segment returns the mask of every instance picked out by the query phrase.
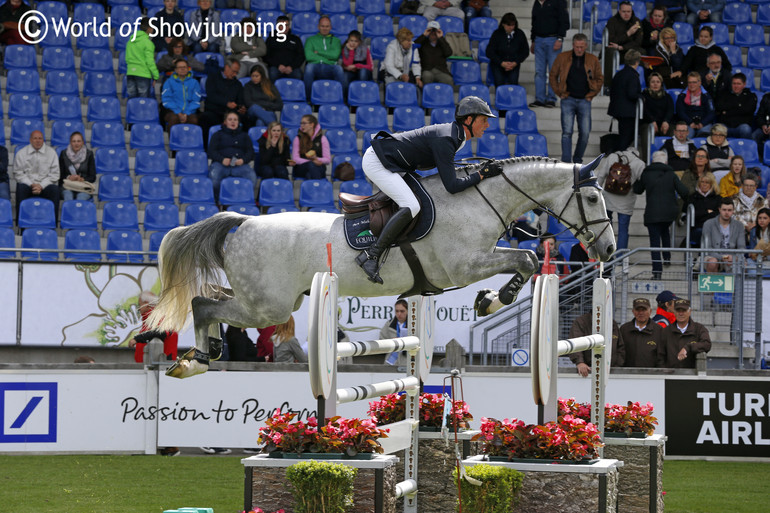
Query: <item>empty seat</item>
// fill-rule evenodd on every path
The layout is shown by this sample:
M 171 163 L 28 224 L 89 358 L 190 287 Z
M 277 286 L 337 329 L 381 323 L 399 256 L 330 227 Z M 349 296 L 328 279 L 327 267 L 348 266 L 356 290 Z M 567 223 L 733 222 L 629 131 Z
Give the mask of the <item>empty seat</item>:
M 332 14 L 330 18 L 331 19 L 332 27 L 331 33 L 344 41 L 349 33 L 354 30 L 358 30 L 357 21 L 357 17 L 348 12 L 346 13 L 342 13 Z M 348 4 L 348 11 L 349 9 L 349 2 Z
M 55 211 L 53 202 L 44 198 L 29 198 L 22 201 L 19 206 L 18 223 L 18 228 L 56 228 Z
M 672 26 L 676 33 L 677 37 L 677 41 L 680 45 L 687 44 L 691 44 L 694 42 L 694 38 L 692 25 L 685 22 L 675 22 Z
M 582 20 L 589 23 L 592 19 L 594 11 L 597 21 L 606 21 L 613 15 L 611 3 L 607 0 L 593 0 L 587 1 L 583 4 Z
M 222 23 L 234 23 L 239 24 L 243 18 L 249 17 L 249 12 L 243 9 L 232 8 L 230 9 L 226 9 L 220 10 L 220 19 Z
M 416 37 L 424 33 L 427 27 L 428 20 L 423 15 L 408 15 L 399 17 L 398 29 L 404 28 L 408 28 L 414 35 Z
M 280 0 L 250 0 L 250 11 L 263 11 L 280 10 Z
M 51 1 L 45 0 L 36 4 L 36 10 L 49 19 L 53 18 L 58 19 L 62 19 L 68 17 L 68 8 L 66 3 L 57 1 Z
M 348 95 L 348 105 L 352 106 L 373 105 L 380 105 L 379 94 L 379 86 L 375 82 L 369 81 L 356 81 L 349 84 Z
M 306 103 L 307 101 L 304 82 L 300 80 L 287 78 L 280 78 L 275 81 L 275 85 L 280 94 L 281 98 L 284 102 L 291 102 Z
M 233 177 L 228 177 L 223 179 L 220 185 L 219 202 L 222 205 L 229 205 L 242 204 L 255 205 L 254 188 L 254 183 L 249 179 Z
M 356 130 L 371 131 L 388 130 L 387 119 L 387 109 L 381 105 L 372 105 L 362 106 L 357 109 L 355 117 L 355 126 Z
M 764 27 L 754 24 L 747 23 L 735 26 L 734 39 L 734 44 L 741 47 L 747 47 L 765 45 Z
M 93 3 L 76 3 L 74 5 L 72 17 L 73 22 L 85 24 L 87 22 L 100 24 L 106 20 L 105 10 L 103 4 Z
M 365 16 L 373 14 L 385 14 L 385 4 L 384 0 L 360 0 L 355 2 L 355 14 L 359 16 Z
M 111 201 L 104 204 L 103 208 L 102 227 L 105 230 L 138 230 L 138 213 L 136 205 L 130 201 Z
M 770 91 L 770 69 L 763 69 L 761 73 L 760 80 L 760 89 L 764 92 Z
M 393 112 L 393 131 L 406 131 L 411 130 L 425 126 L 425 113 L 421 107 L 396 107 Z
M 109 38 L 104 37 L 100 34 L 95 34 L 90 30 L 76 38 L 76 47 L 81 50 L 90 49 L 98 49 L 109 50 Z
M 410 106 L 418 106 L 417 97 L 417 87 L 415 84 L 398 81 L 386 85 L 385 100 L 385 105 L 389 107 Z
M 83 97 L 102 96 L 117 96 L 117 87 L 114 74 L 110 72 L 88 72 L 84 73 Z
M 457 85 L 468 84 L 482 84 L 480 66 L 478 62 L 464 60 L 462 61 L 455 61 L 451 63 L 451 70 L 455 84 Z M 474 20 L 479 19 L 488 19 L 486 18 L 474 18 Z
M 770 68 L 770 50 L 763 46 L 758 46 L 748 48 L 747 63 L 747 67 L 755 69 L 761 69 Z
M 276 214 L 290 212 L 299 212 L 299 209 L 295 206 L 289 206 L 282 205 L 278 206 L 273 206 L 268 208 L 266 214 Z
M 488 40 L 478 42 L 478 52 L 477 59 L 479 63 L 489 63 L 490 59 L 487 57 L 486 52 L 488 45 Z M 489 76 L 488 78 L 487 82 L 489 82 Z M 489 69 L 487 74 L 489 75 Z
M 329 141 L 330 150 L 332 154 L 347 153 L 357 153 L 357 148 L 356 133 L 350 129 L 334 129 L 326 131 L 326 136 Z
M 159 251 L 161 243 L 167 232 L 163 231 L 155 231 L 150 234 L 149 239 L 149 251 L 156 253 Z M 157 254 L 150 254 L 149 257 L 150 261 L 153 262 L 157 261 Z
M 251 205 L 242 204 L 240 205 L 231 205 L 227 207 L 227 211 L 237 212 L 243 215 L 257 216 L 260 215 L 259 207 L 253 204 Z
M 175 151 L 203 149 L 203 139 L 201 126 L 189 124 L 178 124 L 171 127 L 169 134 L 169 146 L 170 150 Z
M 758 153 L 757 143 L 751 139 L 731 139 L 729 143 L 735 154 L 742 156 L 747 167 L 751 167 L 759 165 L 760 161 Z
M 524 134 L 516 136 L 516 139 L 514 149 L 514 156 L 548 156 L 547 140 L 544 135 L 536 134 Z
M 751 14 L 751 6 L 744 3 L 732 2 L 725 5 L 722 15 L 723 17 L 723 23 L 727 25 L 735 25 L 749 23 L 752 21 Z
M 743 60 L 741 48 L 737 46 L 733 45 L 724 45 L 721 47 L 729 61 L 732 66 L 739 66 L 743 65 Z
M 122 124 L 115 122 L 97 122 L 92 125 L 91 134 L 91 146 L 94 148 L 125 148 L 125 138 Z
M 22 234 L 22 248 L 27 249 L 39 249 L 58 250 L 58 240 L 57 235 L 54 229 L 46 228 L 34 228 L 25 230 Z M 58 261 L 58 252 L 21 252 L 22 259 L 45 261 Z
M 535 113 L 527 108 L 522 108 L 524 109 L 511 110 L 506 113 L 505 122 L 505 134 L 538 133 L 537 126 L 537 121 Z
M 174 203 L 173 182 L 169 176 L 157 176 L 147 175 L 140 178 L 139 186 L 138 199 L 140 203 L 151 203 L 155 202 Z
M 480 84 L 466 84 L 460 86 L 459 90 L 458 99 L 461 99 L 468 96 L 476 96 L 482 99 L 491 105 L 491 99 L 489 89 L 486 85 Z
M 315 12 L 315 0 L 286 0 L 285 5 L 285 9 L 287 13 L 292 13 Z
M 464 27 L 463 20 L 459 18 L 451 16 L 440 16 L 436 18 L 436 20 L 444 33 L 448 33 L 452 32 L 457 33 L 461 33 L 465 32 Z
M 144 211 L 144 224 L 144 232 L 161 231 L 165 232 L 179 226 L 179 212 L 178 207 L 172 202 L 167 203 L 151 203 L 147 205 Z
M 257 20 L 264 24 L 271 23 L 276 27 L 277 19 L 278 17 L 284 14 L 279 8 L 271 10 L 258 11 L 257 16 Z
M 8 71 L 6 79 L 6 91 L 8 94 L 17 93 L 40 94 L 40 77 L 38 72 L 34 69 L 12 69 Z
M 259 205 L 263 207 L 282 206 L 289 206 L 294 207 L 294 202 L 293 185 L 288 179 L 271 178 L 273 179 L 265 179 L 261 180 L 259 188 Z
M 54 30 L 48 30 L 44 38 L 39 43 L 41 47 L 45 48 L 58 47 L 67 48 L 71 48 L 71 40 L 68 34 L 62 32 L 58 33 Z
M 332 80 L 317 80 L 313 82 L 311 90 L 311 104 L 315 105 L 330 104 L 344 104 L 342 84 L 339 82 Z
M 371 38 L 381 36 L 393 36 L 393 21 L 391 17 L 383 12 L 383 13 L 367 15 L 364 19 L 363 24 L 363 38 Z
M 295 14 L 292 18 L 292 23 L 291 28 L 292 32 L 300 36 L 307 36 L 316 34 L 318 31 L 317 27 L 319 22 L 320 14 L 313 12 L 303 12 Z
M 502 111 L 517 109 L 527 108 L 527 102 L 526 91 L 523 86 L 515 85 L 504 85 L 496 88 L 495 91 L 495 108 Z
M 219 212 L 219 210 L 217 206 L 213 204 L 189 204 L 185 210 L 185 225 L 188 226 L 202 220 L 209 218 Z
M 44 133 L 44 124 L 42 119 L 13 119 L 11 122 L 11 126 L 10 141 L 11 145 L 25 145 L 29 144 L 30 136 L 31 133 L 36 130 Z
M 61 120 L 82 121 L 82 115 L 80 99 L 76 96 L 54 95 L 49 98 L 48 105 L 48 112 L 47 116 L 49 121 Z
M 170 172 L 169 165 L 169 157 L 165 150 L 157 149 L 139 149 L 135 156 L 135 173 L 138 175 L 154 175 L 169 176 Z
M 134 196 L 133 191 L 133 182 L 130 176 L 126 174 L 111 174 L 102 176 L 99 181 L 98 196 L 100 201 L 133 201 Z
M 165 149 L 164 136 L 163 129 L 159 123 L 138 123 L 131 126 L 130 144 L 130 148 L 135 149 L 150 148 L 161 149 Z
M 4 198 L 0 198 L 0 227 L 6 227 L 10 228 L 13 227 L 13 214 L 10 200 Z
M 31 94 L 15 93 L 9 96 L 8 118 L 13 119 L 35 119 L 42 120 L 43 116 L 43 109 L 41 97 Z
M 180 180 L 179 189 L 179 204 L 194 203 L 208 203 L 215 204 L 213 189 L 213 185 L 210 179 L 204 176 L 185 176 Z
M 328 15 L 344 13 L 345 14 L 350 14 L 351 3 L 347 0 L 321 0 L 320 5 L 320 12 Z
M 373 191 L 371 184 L 366 180 L 356 179 L 358 180 L 345 181 L 340 184 L 340 193 L 344 193 L 357 195 L 362 196 L 368 196 L 372 195 Z
M 380 60 L 384 59 L 386 52 L 387 47 L 392 40 L 396 39 L 392 36 L 386 36 L 376 36 L 371 38 L 370 43 L 370 50 L 372 59 L 376 60 Z
M 8 70 L 17 69 L 37 70 L 36 54 L 35 47 L 22 44 L 13 44 L 6 47 L 3 59 L 3 67 Z
M 54 71 L 75 71 L 74 51 L 70 48 L 62 47 L 49 47 L 43 49 L 41 65 L 42 70 L 47 72 Z
M 120 124 L 121 122 L 120 102 L 115 96 L 110 97 L 93 97 L 88 100 L 86 116 L 89 122 L 105 121 L 114 122 Z
M 284 104 L 281 114 L 281 122 L 284 127 L 289 128 L 299 128 L 301 118 L 305 115 L 312 114 L 312 107 L 306 103 L 284 103 Z
M 306 180 L 301 183 L 300 188 L 299 205 L 306 208 L 315 207 L 329 207 L 334 208 L 334 199 L 332 183 L 325 179 L 318 180 Z
M 107 254 L 107 260 L 115 262 L 121 262 L 142 263 L 145 257 L 141 254 L 132 254 L 128 252 L 143 252 L 141 233 L 127 228 L 126 230 L 117 230 L 110 232 L 107 236 L 106 250 L 120 252 L 123 254 Z
M 108 49 L 98 48 L 91 48 L 82 50 L 80 66 L 80 71 L 84 73 L 87 72 L 100 72 L 111 73 L 114 71 L 113 58 L 112 54 Z
M 95 151 L 95 165 L 97 173 L 114 174 L 121 174 L 125 175 L 129 174 L 129 166 L 128 153 L 125 148 L 100 148 Z
M 176 153 L 174 174 L 177 176 L 207 176 L 208 172 L 208 158 L 206 152 L 202 150 L 181 150 Z
M 72 229 L 65 234 L 64 247 L 65 250 L 96 251 L 93 253 L 64 252 L 64 259 L 75 262 L 97 262 L 101 261 L 101 242 L 99 234 L 95 229 Z
M 133 25 L 137 18 L 142 18 L 142 12 L 136 0 L 121 1 L 121 5 L 114 5 L 114 0 L 110 0 L 109 3 L 112 6 L 110 11 L 111 25 L 116 28 L 121 26 L 123 23 Z M 144 2 L 144 8 L 148 7 L 147 2 Z
M 350 112 L 347 106 L 340 104 L 327 104 L 325 105 L 321 105 L 318 111 L 318 118 L 320 125 L 326 129 L 333 128 L 350 128 Z
M 477 156 L 498 159 L 510 158 L 510 153 L 507 136 L 497 133 L 486 131 L 478 141 Z
M 442 83 L 437 82 L 435 83 L 425 84 L 423 88 L 422 105 L 425 109 L 430 109 L 446 107 L 454 107 L 454 92 L 452 86 Z
M 141 98 L 137 97 L 128 99 L 126 105 L 126 124 L 145 123 L 159 123 L 159 117 L 158 102 L 153 98 Z
M 60 225 L 62 229 L 86 229 L 97 230 L 97 216 L 96 207 L 94 203 L 90 201 L 74 200 L 68 200 L 61 203 L 61 214 Z
M 435 108 L 431 110 L 430 121 L 431 124 L 450 123 L 454 121 L 454 116 L 455 112 L 454 108 L 441 107 L 443 108 Z
M 763 3 L 758 5 L 756 19 L 756 23 L 760 25 L 770 25 L 770 3 Z
M 492 34 L 498 27 L 498 21 L 494 18 L 480 17 L 476 17 L 471 19 L 468 25 L 468 36 L 471 41 L 477 41 L 488 40 Z

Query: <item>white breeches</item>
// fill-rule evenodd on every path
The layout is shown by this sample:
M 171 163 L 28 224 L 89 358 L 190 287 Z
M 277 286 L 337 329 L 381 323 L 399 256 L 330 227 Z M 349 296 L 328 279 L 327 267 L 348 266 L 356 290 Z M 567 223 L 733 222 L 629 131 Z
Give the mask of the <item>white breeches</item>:
M 414 194 L 401 176 L 397 173 L 391 171 L 383 166 L 373 149 L 369 146 L 364 155 L 362 161 L 363 170 L 368 179 L 393 200 L 401 208 L 409 208 L 411 212 L 412 217 L 416 217 L 420 210 L 420 205 Z

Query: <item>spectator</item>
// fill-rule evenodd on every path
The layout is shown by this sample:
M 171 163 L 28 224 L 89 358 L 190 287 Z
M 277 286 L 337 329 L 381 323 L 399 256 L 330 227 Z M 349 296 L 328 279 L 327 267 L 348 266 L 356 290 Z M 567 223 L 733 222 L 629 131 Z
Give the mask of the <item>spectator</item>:
M 180 33 L 180 28 L 174 28 L 178 25 L 184 28 L 184 17 L 182 11 L 177 8 L 177 0 L 163 0 L 163 4 L 164 8 L 157 12 L 154 17 L 155 21 L 153 24 L 156 30 L 152 39 L 155 46 L 155 51 L 159 52 L 170 46 L 173 39 L 175 39 L 171 34 Z
M 752 137 L 757 144 L 760 161 L 764 162 L 764 149 L 765 141 L 770 138 L 770 93 L 765 93 L 762 98 L 755 119 L 755 124 L 758 128 L 753 132 Z
M 396 33 L 396 39 L 392 41 L 387 45 L 385 57 L 380 65 L 379 80 L 387 84 L 397 81 L 415 83 L 418 87 L 422 88 L 421 71 L 421 65 L 419 53 L 413 45 L 413 33 L 407 28 L 403 27 Z
M 139 29 L 126 44 L 125 57 L 127 68 L 126 86 L 128 98 L 141 97 L 155 98 L 152 80 L 159 80 L 159 72 L 155 63 L 155 47 L 148 35 L 149 25 L 149 19 L 145 17 L 140 22 Z
M 189 56 L 184 41 L 180 38 L 172 38 L 168 45 L 168 52 L 160 57 L 156 63 L 159 73 L 170 77 L 175 71 L 176 64 L 175 61 L 179 58 L 184 58 L 191 71 L 196 72 L 203 73 L 205 69 L 204 64 L 196 59 Z
M 734 210 L 733 201 L 729 198 L 722 198 L 718 216 L 709 220 L 704 223 L 701 248 L 714 250 L 725 249 L 746 249 L 745 230 L 742 223 L 733 218 Z M 734 256 L 730 253 L 722 253 L 718 251 L 711 251 L 704 258 L 706 272 L 715 273 L 720 271 L 720 262 L 723 271 L 730 271 L 727 266 L 731 266 L 734 261 Z
M 735 155 L 730 159 L 729 168 L 729 172 L 723 176 L 719 183 L 720 193 L 722 197 L 733 199 L 738 194 L 743 183 L 744 178 L 747 176 L 747 171 L 743 157 L 739 155 Z
M 294 178 L 309 179 L 321 179 L 326 177 L 326 167 L 331 161 L 331 155 L 328 141 L 315 117 L 311 115 L 304 115 L 301 120 L 299 131 L 292 144 L 292 159 L 295 163 L 293 173 Z
M 0 44 L 5 46 L 9 45 L 20 44 L 27 45 L 29 40 L 35 39 L 29 34 L 22 35 L 19 29 L 19 23 L 23 15 L 32 9 L 20 0 L 7 0 L 0 7 L 0 27 L 3 27 L 0 31 Z M 26 31 L 29 28 L 25 26 Z M 43 30 L 41 27 L 37 30 Z
M 643 104 L 644 104 L 642 122 L 652 125 L 655 136 L 660 136 L 669 135 L 672 131 L 675 112 L 673 100 L 670 95 L 666 92 L 663 79 L 660 73 L 654 72 L 649 76 L 648 83 L 648 87 L 642 91 Z M 685 125 L 683 136 L 686 139 L 687 130 Z
M 710 167 L 713 172 L 729 169 L 734 153 L 727 140 L 727 127 L 720 123 L 716 123 L 711 128 L 710 134 L 702 148 L 706 149 L 708 153 Z
M 678 45 L 676 32 L 671 27 L 664 27 L 660 33 L 660 40 L 651 53 L 654 56 L 658 56 L 663 59 L 663 63 L 653 67 L 653 71 L 658 73 L 662 76 L 664 83 L 667 88 L 683 88 L 685 85 L 683 74 L 683 65 L 685 56 L 680 46 Z
M 158 296 L 152 292 L 147 290 L 141 292 L 138 299 L 138 311 L 141 316 L 142 322 L 140 333 L 128 341 L 128 347 L 134 349 L 134 358 L 137 363 L 143 363 L 144 349 L 147 343 L 156 338 L 162 341 L 163 345 L 163 352 L 168 360 L 177 360 L 178 333 L 174 332 L 162 332 L 148 329 L 146 321 L 152 311 L 154 305 L 158 300 Z
M 742 73 L 737 73 L 732 77 L 731 86 L 731 91 L 717 97 L 717 120 L 727 126 L 727 137 L 734 138 L 748 139 L 752 137 L 754 118 L 754 113 L 757 107 L 757 97 L 746 85 L 746 76 Z
M 175 73 L 164 82 L 162 90 L 162 119 L 168 131 L 175 124 L 199 124 L 198 111 L 201 100 L 201 90 L 199 82 L 193 77 L 187 62 L 184 58 L 178 57 L 174 63 Z
M 242 31 L 233 35 L 230 42 L 233 57 L 240 62 L 241 66 L 238 78 L 242 78 L 246 76 L 266 53 L 267 49 L 264 39 L 257 33 L 258 23 L 255 19 L 250 17 L 244 17 L 241 21 Z
M 617 250 L 628 249 L 630 219 L 633 213 L 637 195 L 631 193 L 621 194 L 611 192 L 606 189 L 606 180 L 613 165 L 618 162 L 627 163 L 631 170 L 630 185 L 639 180 L 645 167 L 645 163 L 639 157 L 639 153 L 636 148 L 630 147 L 625 150 L 607 155 L 601 162 L 596 170 L 597 182 L 605 185 L 602 192 L 608 216 L 612 222 L 614 212 L 617 213 L 618 220 L 617 241 Z
M 45 144 L 43 134 L 36 130 L 30 133 L 30 144 L 23 147 L 15 153 L 13 169 L 16 189 L 17 220 L 18 218 L 18 210 L 22 201 L 30 197 L 41 197 L 52 201 L 54 205 L 54 211 L 58 218 L 58 206 L 60 194 L 58 184 L 60 176 L 60 167 L 56 151 L 51 147 Z
M 307 98 L 310 99 L 313 82 L 320 79 L 328 79 L 337 81 L 344 85 L 345 80 L 342 67 L 337 63 L 341 54 L 341 43 L 339 39 L 330 33 L 332 26 L 330 18 L 324 15 L 319 18 L 318 28 L 319 32 L 307 38 L 304 49 L 306 64 L 304 74 L 304 79 Z
M 258 140 L 260 164 L 259 171 L 259 176 L 264 179 L 273 178 L 289 179 L 288 166 L 293 164 L 290 159 L 290 142 L 281 124 L 276 121 L 269 124 L 264 134 Z
M 691 195 L 694 191 L 695 192 L 698 181 L 707 173 L 711 173 L 711 170 L 708 159 L 708 154 L 707 150 L 703 148 L 699 148 L 693 155 L 693 158 L 689 166 L 682 175 L 681 180 Z
M 633 184 L 633 193 L 640 194 L 646 192 L 646 204 L 644 214 L 644 224 L 648 230 L 651 248 L 671 248 L 670 225 L 677 218 L 681 208 L 677 203 L 677 194 L 682 198 L 688 198 L 688 191 L 676 175 L 673 169 L 665 163 L 665 155 L 661 152 L 654 152 L 651 165 L 645 168 L 640 179 Z M 660 280 L 662 273 L 662 264 L 660 252 L 653 250 L 651 254 L 652 260 L 652 276 L 654 280 Z M 665 250 L 662 257 L 666 265 L 670 265 L 671 253 Z
M 342 63 L 345 74 L 345 90 L 352 81 L 373 81 L 373 64 L 370 51 L 362 39 L 361 33 L 355 29 L 349 33 L 349 35 L 342 48 Z
M 94 153 L 85 146 L 82 134 L 76 131 L 71 134 L 69 140 L 69 144 L 59 156 L 59 162 L 60 174 L 58 185 L 61 190 L 63 200 L 75 200 L 92 201 L 92 197 L 90 193 L 84 192 L 76 192 L 67 188 L 68 183 L 78 182 L 79 183 L 87 182 L 94 185 L 96 181 L 96 175 Z
M 192 53 L 208 52 L 219 53 L 222 40 L 222 27 L 220 21 L 220 13 L 213 8 L 211 0 L 198 0 L 198 4 L 199 8 L 192 11 L 190 18 L 189 25 L 197 30 L 187 30 L 188 35 L 187 44 L 191 49 Z
M 711 342 L 708 330 L 703 325 L 692 320 L 691 315 L 690 301 L 686 299 L 677 299 L 674 306 L 676 322 L 663 329 L 663 343 L 659 352 L 659 366 L 671 368 L 695 368 L 695 354 L 702 352 L 707 353 L 711 348 Z
M 702 77 L 702 82 L 706 91 L 712 98 L 715 103 L 719 103 L 723 96 L 729 93 L 731 88 L 731 82 L 732 78 L 731 73 L 722 67 L 722 59 L 720 55 L 716 53 L 710 53 L 707 58 L 707 69 Z
M 249 120 L 261 126 L 265 126 L 272 122 L 277 121 L 276 112 L 280 112 L 283 107 L 283 102 L 281 98 L 280 93 L 268 77 L 263 67 L 259 64 L 255 64 L 250 71 L 250 81 L 246 83 L 243 89 L 243 101 L 246 108 Z
M 671 21 L 666 19 L 667 15 L 665 6 L 655 5 L 650 12 L 649 17 L 642 20 L 642 26 L 643 32 L 642 45 L 645 55 L 653 55 L 656 47 L 661 41 L 661 30 L 671 26 Z
M 678 118 L 686 121 L 689 126 L 688 137 L 692 138 L 698 135 L 704 135 L 709 133 L 713 122 L 715 118 L 715 112 L 712 100 L 708 93 L 702 92 L 700 75 L 696 72 L 690 72 L 687 77 L 687 89 L 678 95 L 676 106 L 676 113 Z
M 760 179 L 754 174 L 747 174 L 743 181 L 741 189 L 733 201 L 735 210 L 734 217 L 743 224 L 748 235 L 751 230 L 755 227 L 755 221 L 761 209 L 769 207 L 766 201 L 757 191 L 757 187 Z
M 763 208 L 758 211 L 755 223 L 749 234 L 749 242 L 746 249 L 763 250 L 763 258 L 770 258 L 770 208 Z M 756 253 L 749 256 L 753 259 L 757 258 Z
M 418 9 L 418 14 L 422 14 L 428 21 L 432 21 L 441 16 L 449 16 L 458 18 L 464 20 L 466 15 L 460 7 L 461 0 L 420 0 L 420 6 Z
M 200 118 L 203 134 L 204 144 L 207 148 L 209 127 L 220 123 L 228 111 L 236 112 L 239 118 L 247 115 L 243 97 L 243 87 L 240 81 L 236 78 L 240 70 L 240 63 L 232 57 L 226 57 L 223 71 L 209 74 L 206 83 L 206 98 L 204 111 Z
M 650 301 L 645 298 L 635 298 L 632 304 L 632 310 L 634 319 L 620 326 L 619 330 L 624 342 L 625 354 L 624 367 L 641 367 L 650 368 L 658 366 L 658 353 L 662 344 L 662 328 L 651 319 L 651 308 Z
M 10 188 L 8 170 L 8 150 L 4 145 L 0 145 L 0 199 L 5 199 L 10 200 Z
M 288 322 L 275 326 L 275 332 L 272 338 L 274 349 L 274 361 L 277 363 L 306 363 L 308 359 L 301 346 L 295 336 L 295 325 L 293 316 L 290 316 Z
M 692 247 L 700 247 L 701 238 L 704 224 L 707 220 L 717 216 L 722 197 L 719 194 L 719 188 L 715 176 L 710 172 L 706 172 L 697 180 L 697 186 L 694 192 L 690 195 L 688 203 L 692 204 L 694 208 L 694 225 L 690 227 L 690 243 Z
M 642 46 L 644 33 L 642 27 L 641 22 L 634 13 L 632 5 L 629 0 L 623 0 L 618 5 L 617 13 L 607 21 L 606 29 L 608 32 L 608 51 L 604 71 L 605 77 L 612 80 L 614 69 L 612 69 L 614 52 L 620 52 L 620 61 L 624 61 L 624 57 L 627 51 L 633 49 L 640 52 L 644 51 Z
M 489 0 L 465 0 L 461 3 L 461 7 L 465 14 L 465 30 L 467 33 L 470 20 L 476 17 L 492 17 L 492 13 L 489 4 Z
M 581 163 L 588 143 L 589 135 L 591 131 L 591 100 L 601 91 L 603 80 L 599 60 L 592 54 L 586 52 L 588 41 L 584 34 L 576 34 L 573 38 L 572 51 L 559 54 L 554 62 L 550 75 L 550 84 L 553 91 L 561 98 L 562 152 L 562 162 Z M 577 117 L 578 139 L 573 155 L 572 148 L 572 137 L 574 124 Z
M 514 13 L 508 12 L 501 19 L 499 26 L 491 35 L 486 51 L 486 55 L 490 61 L 489 65 L 491 70 L 495 87 L 506 85 L 518 85 L 519 81 L 520 66 L 529 55 L 529 51 L 526 36 L 518 26 L 518 21 Z
M 555 107 L 557 95 L 552 86 L 554 79 L 550 79 L 550 88 L 548 74 L 553 68 L 557 55 L 561 52 L 563 41 L 570 24 L 567 8 L 566 0 L 535 0 L 532 5 L 531 52 L 535 58 L 535 101 L 528 106 L 533 107 Z M 566 74 L 562 80 L 566 81 Z
M 293 78 L 299 80 L 303 78 L 301 67 L 305 60 L 305 55 L 302 41 L 299 36 L 291 33 L 291 24 L 288 16 L 282 15 L 277 18 L 276 23 L 277 32 L 269 37 L 266 42 L 267 52 L 265 56 L 271 81 L 275 83 L 280 78 Z
M 558 242 L 554 234 L 547 232 L 540 235 L 540 244 L 534 249 L 538 260 L 545 262 L 540 267 L 537 274 L 553 274 L 566 275 L 570 273 L 567 265 L 563 263 L 563 259 L 558 250 Z M 548 252 L 549 262 L 548 264 L 545 263 L 546 251 Z
M 664 328 L 674 323 L 676 319 L 674 312 L 674 304 L 677 298 L 673 292 L 664 289 L 656 298 L 657 307 L 656 314 L 652 320 Z
M 398 299 L 394 306 L 394 317 L 381 328 L 379 335 L 379 339 L 389 339 L 407 336 L 409 335 L 407 324 L 408 302 L 403 299 Z M 393 352 L 386 356 L 385 363 L 390 365 L 405 364 L 405 358 L 400 356 L 404 352 Z
M 618 367 L 623 366 L 625 359 L 625 346 L 623 338 L 617 323 L 613 319 L 612 326 L 611 367 Z M 576 338 L 593 334 L 595 331 L 592 327 L 592 314 L 589 310 L 589 312 L 577 317 L 572 324 L 569 331 L 569 338 Z M 583 377 L 587 377 L 591 371 L 592 351 L 591 349 L 580 352 L 569 354 L 570 360 L 576 365 L 578 373 Z
M 688 169 L 694 162 L 693 158 L 696 152 L 696 147 L 692 140 L 688 137 L 689 129 L 686 121 L 680 120 L 674 124 L 673 137 L 665 141 L 661 149 L 667 156 L 667 163 L 676 171 L 682 171 Z M 705 153 L 706 160 L 704 164 L 708 164 L 707 153 Z
M 254 158 L 253 144 L 247 133 L 240 128 L 238 115 L 234 112 L 228 112 L 224 117 L 224 122 L 221 129 L 214 133 L 208 146 L 208 155 L 211 160 L 209 172 L 213 184 L 215 199 L 219 203 L 219 192 L 221 181 L 227 177 L 237 177 L 250 180 L 252 185 L 256 184 L 256 174 L 250 164 Z
M 682 68 L 685 73 L 697 72 L 704 77 L 709 72 L 708 61 L 708 55 L 715 53 L 721 57 L 721 68 L 729 72 L 732 68 L 731 63 L 722 49 L 713 42 L 713 29 L 709 26 L 702 26 L 699 30 L 698 35 L 698 39 L 693 46 L 691 46 L 686 55 Z
M 228 326 L 224 336 L 228 347 L 229 361 L 245 361 L 264 362 L 273 360 L 273 344 L 270 338 L 275 331 L 276 326 L 271 326 L 258 329 L 258 340 L 256 344 L 251 340 L 247 333 L 246 329 L 233 326 Z
M 615 151 L 625 150 L 634 145 L 635 129 L 637 125 L 637 103 L 642 95 L 639 73 L 637 71 L 641 58 L 640 54 L 637 50 L 633 49 L 626 52 L 623 58 L 625 66 L 613 78 L 614 85 L 610 91 L 610 101 L 607 113 L 618 121 L 619 141 Z
M 721 23 L 723 11 L 727 0 L 687 0 L 687 9 L 688 11 L 687 20 L 690 25 L 697 26 L 707 22 L 716 23 Z
M 685 0 L 657 0 L 656 5 L 665 7 L 668 17 L 674 22 L 686 22 Z
M 452 50 L 445 38 L 438 22 L 436 20 L 429 22 L 425 32 L 415 40 L 415 44 L 419 46 L 418 50 L 420 58 L 421 70 L 421 78 L 424 84 L 439 82 L 444 84 L 453 85 L 453 78 L 447 66 L 447 60 L 452 54 Z

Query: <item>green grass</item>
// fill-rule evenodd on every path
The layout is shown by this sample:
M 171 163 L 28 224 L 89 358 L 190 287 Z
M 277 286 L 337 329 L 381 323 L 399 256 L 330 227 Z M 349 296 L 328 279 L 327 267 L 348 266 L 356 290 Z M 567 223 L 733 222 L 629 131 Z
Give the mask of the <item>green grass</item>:
M 0 511 L 15 513 L 161 513 L 165 510 L 187 506 L 212 507 L 216 513 L 233 513 L 242 511 L 243 493 L 243 469 L 239 456 L 222 457 L 100 456 L 14 456 L 0 455 Z M 767 510 L 767 482 L 770 477 L 770 464 L 756 463 L 732 463 L 693 461 L 665 461 L 663 476 L 666 513 L 756 513 Z

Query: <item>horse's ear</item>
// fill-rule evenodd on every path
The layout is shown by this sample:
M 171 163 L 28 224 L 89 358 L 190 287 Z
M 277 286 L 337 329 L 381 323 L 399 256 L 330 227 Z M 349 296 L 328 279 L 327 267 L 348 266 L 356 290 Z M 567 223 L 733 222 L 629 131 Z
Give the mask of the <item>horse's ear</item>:
M 597 168 L 604 156 L 604 154 L 599 155 L 599 156 L 589 163 L 580 167 L 579 171 L 577 173 L 576 187 L 582 184 L 598 185 L 590 182 L 595 182 L 595 177 L 593 174 L 593 170 Z

